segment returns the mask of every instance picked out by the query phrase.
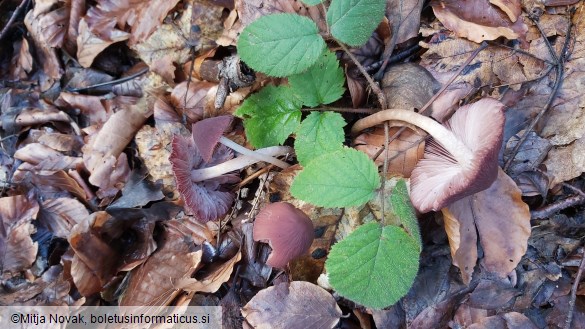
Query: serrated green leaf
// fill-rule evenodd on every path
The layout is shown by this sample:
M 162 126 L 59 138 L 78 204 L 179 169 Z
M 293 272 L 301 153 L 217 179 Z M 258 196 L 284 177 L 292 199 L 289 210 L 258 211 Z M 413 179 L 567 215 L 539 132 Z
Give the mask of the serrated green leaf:
M 360 46 L 366 43 L 384 16 L 386 0 L 332 0 L 329 8 L 327 12 L 327 22 L 330 27 L 331 34 L 338 40 L 351 46 Z
M 392 192 L 390 197 L 390 201 L 394 212 L 398 217 L 407 233 L 412 237 L 422 251 L 422 242 L 417 218 L 409 196 L 405 180 L 400 179 L 397 183 Z
M 244 126 L 248 140 L 254 147 L 258 148 L 279 145 L 283 143 L 291 133 L 295 131 L 300 123 L 301 114 L 300 110 L 301 106 L 301 102 L 293 95 L 289 87 L 283 86 L 266 86 L 259 92 L 248 97 L 233 115 L 235 115 L 244 119 Z
M 310 6 L 313 6 L 318 4 L 322 2 L 322 0 L 302 0 L 302 2 Z
M 302 72 L 315 63 L 325 48 L 325 43 L 313 21 L 306 17 L 294 14 L 281 13 L 264 16 L 246 26 L 240 35 L 237 45 L 239 56 L 246 64 L 255 70 L 277 77 L 287 76 Z
M 327 153 L 342 149 L 345 136 L 343 129 L 346 123 L 342 116 L 338 113 L 330 112 L 311 112 L 303 121 L 297 130 L 295 144 L 295 152 L 298 160 L 301 165 L 306 166 L 311 160 Z
M 362 205 L 371 199 L 380 185 L 380 180 L 377 167 L 374 163 L 365 153 L 349 148 L 344 148 L 340 150 L 326 154 L 308 163 L 306 167 L 295 177 L 290 189 L 291 193 L 294 197 L 318 206 L 327 207 L 345 207 Z
M 361 226 L 343 240 L 332 247 L 325 265 L 331 286 L 341 295 L 351 300 L 371 308 L 380 309 L 394 304 L 409 291 L 417 274 L 419 265 L 419 248 L 415 241 L 399 227 L 393 226 L 381 227 L 378 223 L 372 222 Z
M 295 95 L 302 101 L 305 106 L 314 107 L 323 104 L 328 104 L 334 102 L 342 96 L 345 90 L 343 87 L 344 81 L 344 74 L 334 53 L 327 51 L 317 60 L 317 62 L 304 72 L 299 74 L 293 75 L 288 78 L 289 83 Z

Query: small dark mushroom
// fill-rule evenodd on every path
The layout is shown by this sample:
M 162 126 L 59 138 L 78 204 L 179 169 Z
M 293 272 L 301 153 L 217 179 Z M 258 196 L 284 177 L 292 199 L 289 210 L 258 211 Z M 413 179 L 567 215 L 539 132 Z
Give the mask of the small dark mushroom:
M 267 259 L 266 264 L 272 267 L 281 268 L 285 268 L 291 260 L 304 254 L 309 250 L 314 238 L 314 234 L 313 223 L 306 214 L 289 203 L 283 202 L 277 202 L 265 206 L 257 215 L 254 223 L 253 236 L 255 241 L 267 242 L 273 250 Z

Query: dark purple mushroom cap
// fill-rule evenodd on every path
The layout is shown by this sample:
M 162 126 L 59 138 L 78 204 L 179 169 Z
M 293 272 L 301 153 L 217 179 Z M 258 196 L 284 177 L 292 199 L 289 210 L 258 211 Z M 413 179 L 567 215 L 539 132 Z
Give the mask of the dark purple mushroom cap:
M 314 238 L 314 230 L 312 221 L 306 214 L 289 203 L 283 202 L 279 202 L 266 205 L 257 215 L 254 223 L 253 236 L 255 241 L 267 242 L 273 250 L 267 260 L 266 264 L 272 267 L 280 268 L 284 268 L 291 260 L 304 254 L 309 250 Z
M 232 121 L 232 115 L 223 115 L 225 116 L 220 116 L 204 119 L 197 122 L 192 125 L 192 134 L 193 140 L 204 161 L 209 162 L 211 159 L 213 152 L 220 138 Z
M 232 204 L 234 199 L 234 195 L 230 190 L 223 187 L 222 184 L 232 184 L 239 181 L 239 177 L 234 174 L 227 174 L 211 179 L 199 182 L 193 182 L 191 178 L 191 171 L 195 169 L 199 169 L 213 166 L 231 159 L 233 155 L 231 151 L 223 145 L 219 145 L 213 152 L 209 162 L 204 161 L 200 153 L 191 138 L 175 135 L 172 141 L 172 150 L 169 158 L 176 181 L 178 190 L 185 202 L 186 207 L 196 216 L 199 221 L 204 222 L 216 219 L 226 214 Z
M 410 197 L 415 208 L 423 213 L 431 211 L 436 211 L 460 199 L 488 188 L 496 180 L 498 169 L 498 155 L 502 142 L 505 117 L 503 111 L 504 105 L 495 99 L 485 98 L 472 104 L 461 107 L 448 121 L 445 125 L 459 139 L 467 146 L 472 157 L 466 164 L 462 164 L 455 160 L 443 147 L 432 140 L 428 143 L 425 151 L 424 158 L 419 161 L 412 173 L 410 181 Z

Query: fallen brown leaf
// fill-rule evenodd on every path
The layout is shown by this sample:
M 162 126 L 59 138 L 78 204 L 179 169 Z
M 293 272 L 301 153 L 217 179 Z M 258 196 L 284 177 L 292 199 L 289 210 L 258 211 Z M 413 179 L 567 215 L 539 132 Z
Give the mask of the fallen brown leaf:
M 311 283 L 300 281 L 281 283 L 261 291 L 242 308 L 242 314 L 247 322 L 255 329 L 285 329 L 326 328 L 334 328 L 342 314 L 339 307 L 331 295 L 326 291 L 318 286 Z

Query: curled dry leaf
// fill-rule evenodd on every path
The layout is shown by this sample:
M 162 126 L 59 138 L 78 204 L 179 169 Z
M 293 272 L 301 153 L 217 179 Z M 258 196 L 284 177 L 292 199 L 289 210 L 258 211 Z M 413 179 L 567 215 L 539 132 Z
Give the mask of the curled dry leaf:
M 336 326 L 342 314 L 341 310 L 329 292 L 312 283 L 300 281 L 288 282 L 281 283 L 261 291 L 242 308 L 242 314 L 249 325 L 259 329 L 286 329 L 325 328 L 332 328 Z
M 149 257 L 146 262 L 134 269 L 129 274 L 129 279 L 127 287 L 119 301 L 119 306 L 133 306 L 137 305 L 148 306 L 164 306 L 169 304 L 181 291 L 179 284 L 183 280 L 190 278 L 200 267 L 202 252 L 201 250 L 193 251 L 194 244 L 181 233 L 170 227 L 165 230 L 161 240 L 158 244 L 158 250 Z
M 104 125 L 99 132 L 90 137 L 89 141 L 83 148 L 83 160 L 90 173 L 89 182 L 94 185 L 100 187 L 98 195 L 106 196 L 115 194 L 122 186 L 128 177 L 129 171 L 126 155 L 123 150 L 133 138 L 135 134 L 142 126 L 146 120 L 152 113 L 152 107 L 147 104 L 145 99 L 141 99 L 138 104 L 119 111 L 112 115 Z
M 179 114 L 186 117 L 189 123 L 194 123 L 202 119 L 204 114 L 204 110 L 206 102 L 206 98 L 208 94 L 208 90 L 215 85 L 212 83 L 194 80 L 189 83 L 189 89 L 187 89 L 187 81 L 181 83 L 176 86 L 171 93 L 171 104 Z
M 469 284 L 476 261 L 477 253 L 476 244 L 473 240 L 478 238 L 484 252 L 482 263 L 485 269 L 505 278 L 515 268 L 526 251 L 531 230 L 530 223 L 530 213 L 528 207 L 521 199 L 521 192 L 512 179 L 500 169 L 496 180 L 488 189 L 464 198 L 447 206 L 443 213 L 446 219 L 446 227 L 450 242 L 452 255 L 454 264 L 460 268 L 465 282 Z M 457 227 L 460 231 L 457 237 Z
M 434 13 L 444 26 L 453 31 L 460 37 L 466 38 L 472 41 L 479 43 L 485 40 L 493 40 L 499 37 L 504 37 L 508 39 L 524 39 L 528 28 L 524 22 L 517 16 L 512 20 L 505 12 L 494 6 L 487 0 L 474 0 L 462 2 L 454 0 L 443 0 L 439 1 L 434 1 L 432 5 Z M 513 8 L 509 13 L 520 13 L 519 7 L 520 5 L 519 0 L 515 0 L 507 8 Z
M 81 66 L 86 68 L 90 67 L 96 57 L 106 48 L 116 42 L 126 40 L 130 37 L 128 33 L 113 28 L 108 38 L 103 38 L 91 32 L 88 26 L 87 18 L 82 18 L 79 23 L 79 33 L 77 37 L 77 58 Z
M 68 239 L 74 254 L 71 266 L 71 273 L 74 282 L 81 294 L 85 296 L 101 291 L 106 284 L 120 271 L 130 270 L 145 261 L 154 250 L 156 245 L 152 237 L 154 222 L 148 218 L 135 217 L 129 212 L 122 217 L 113 217 L 105 212 L 94 212 L 74 226 Z M 131 236 L 134 238 L 129 240 L 127 236 Z
M 37 254 L 38 244 L 32 241 L 31 236 L 36 230 L 32 222 L 36 217 L 39 207 L 37 203 L 33 199 L 23 195 L 0 198 L 0 221 L 2 228 L 0 231 L 0 255 L 4 255 L 0 258 L 0 272 L 16 273 L 28 269 L 35 260 Z
M 42 30 L 39 25 L 40 23 L 39 17 L 35 16 L 34 11 L 29 11 L 25 17 L 25 24 L 35 44 L 36 54 L 45 74 L 50 78 L 54 80 L 60 79 L 63 73 L 63 71 L 58 57 L 54 48 L 47 44 L 45 37 L 42 34 Z
M 66 239 L 70 234 L 72 227 L 89 215 L 89 213 L 83 204 L 72 198 L 58 198 L 54 199 L 47 199 L 42 202 L 38 220 L 40 224 L 48 228 L 54 236 Z
M 388 152 L 379 153 L 383 148 L 385 140 L 384 132 L 384 128 L 375 128 L 372 130 L 361 134 L 356 137 L 353 142 L 355 148 L 365 153 L 371 158 L 379 154 L 374 160 L 378 166 L 382 166 L 384 161 L 384 157 L 387 153 L 388 163 L 388 173 L 397 173 L 408 178 L 417 162 L 423 157 L 425 144 L 424 139 L 426 137 L 410 129 L 404 131 L 388 145 Z M 389 136 L 392 137 L 400 128 L 394 127 L 389 128 Z
M 240 260 L 242 255 L 239 250 L 233 257 L 226 262 L 218 266 L 214 266 L 208 271 L 204 277 L 196 279 L 192 278 L 187 278 L 181 281 L 177 284 L 183 289 L 193 293 L 197 292 L 210 293 L 216 292 L 223 284 L 229 280 L 233 271 L 235 264 Z
M 517 312 L 510 312 L 508 313 L 500 314 L 484 318 L 478 323 L 474 323 L 466 328 L 473 329 L 503 328 L 517 328 L 534 329 L 538 328 L 529 318 L 522 314 Z

